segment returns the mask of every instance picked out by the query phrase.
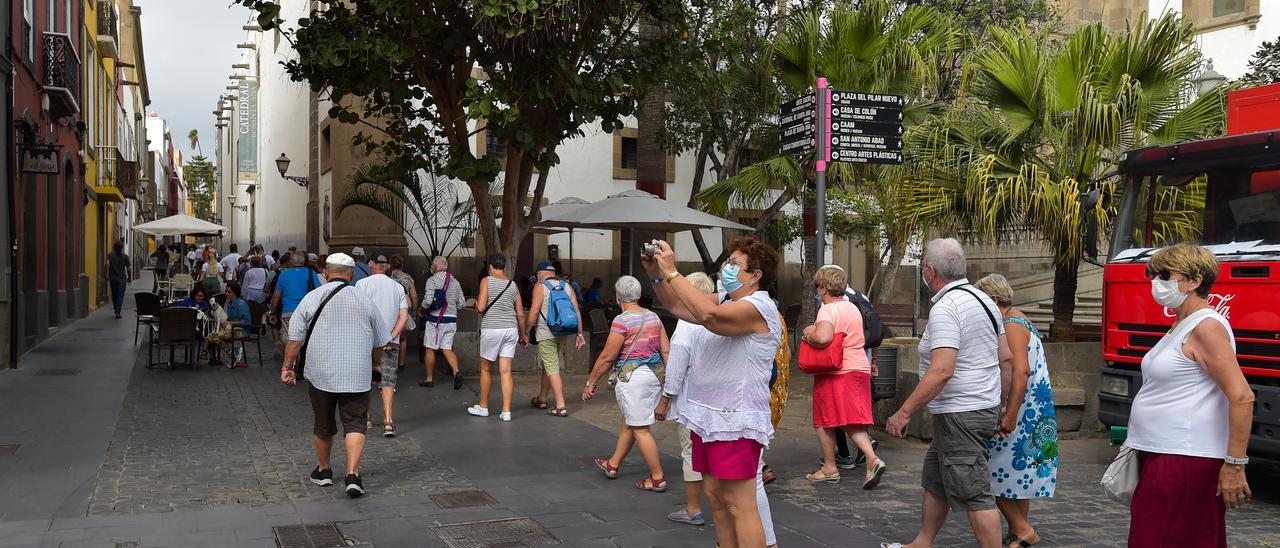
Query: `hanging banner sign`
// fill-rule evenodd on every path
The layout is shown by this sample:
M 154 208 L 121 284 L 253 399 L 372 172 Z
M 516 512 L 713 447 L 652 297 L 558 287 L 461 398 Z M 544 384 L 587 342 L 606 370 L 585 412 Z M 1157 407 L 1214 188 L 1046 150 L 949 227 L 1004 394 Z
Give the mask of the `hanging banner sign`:
M 20 172 L 25 173 L 37 173 L 56 174 L 60 173 L 58 147 L 20 147 Z
M 258 82 L 243 80 L 239 82 L 237 98 L 237 109 L 238 169 L 240 179 L 255 179 L 258 171 Z

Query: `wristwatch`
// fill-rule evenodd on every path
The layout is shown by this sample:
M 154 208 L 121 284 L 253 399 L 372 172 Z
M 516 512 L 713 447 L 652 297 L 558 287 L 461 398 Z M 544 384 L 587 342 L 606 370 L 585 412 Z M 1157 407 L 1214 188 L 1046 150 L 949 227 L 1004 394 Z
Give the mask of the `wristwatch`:
M 665 279 L 668 283 L 681 275 L 680 271 L 675 271 L 665 275 Z
M 1229 455 L 1224 457 L 1224 462 L 1228 464 L 1237 465 L 1246 465 L 1249 463 L 1249 459 L 1247 455 L 1241 458 L 1235 458 Z

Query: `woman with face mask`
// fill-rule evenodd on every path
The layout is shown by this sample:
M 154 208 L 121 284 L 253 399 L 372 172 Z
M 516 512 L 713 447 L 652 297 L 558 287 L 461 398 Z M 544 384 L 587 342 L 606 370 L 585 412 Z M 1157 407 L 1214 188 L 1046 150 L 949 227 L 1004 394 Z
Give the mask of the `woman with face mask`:
M 729 547 L 757 547 L 766 545 L 765 532 L 755 494 L 761 454 L 774 434 L 771 419 L 769 383 L 775 354 L 781 341 L 781 317 L 766 288 L 775 280 L 779 260 L 776 251 L 761 241 L 751 238 L 740 238 L 729 243 L 725 250 L 729 253 L 719 275 L 725 292 L 715 295 L 703 294 L 676 270 L 676 256 L 667 242 L 655 241 L 657 249 L 652 257 L 644 257 L 644 265 L 665 308 L 679 319 L 706 327 L 707 332 L 700 337 L 699 360 L 688 369 L 680 404 L 671 418 L 691 430 L 693 470 L 702 474 L 704 487 L 714 513 L 719 545 Z
M 1130 547 L 1187 546 L 1227 546 L 1225 510 L 1241 506 L 1252 495 L 1245 477 L 1246 451 L 1251 429 L 1254 396 L 1236 360 L 1234 336 L 1229 322 L 1205 301 L 1219 270 L 1215 256 L 1203 247 L 1185 243 L 1166 247 L 1153 254 L 1147 268 L 1153 300 L 1175 317 L 1175 323 L 1142 360 L 1143 383 L 1132 404 L 1126 446 L 1138 451 L 1139 479 L 1130 504 L 1131 520 L 1128 541 Z

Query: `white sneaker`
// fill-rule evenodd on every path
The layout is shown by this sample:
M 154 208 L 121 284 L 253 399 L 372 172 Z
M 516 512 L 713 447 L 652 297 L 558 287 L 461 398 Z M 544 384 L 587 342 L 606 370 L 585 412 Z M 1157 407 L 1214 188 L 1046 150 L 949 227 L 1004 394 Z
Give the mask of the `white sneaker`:
M 512 416 L 510 412 L 502 412 L 501 411 L 500 416 L 501 421 L 505 422 L 509 422 L 512 420 Z
M 468 408 L 467 407 L 467 412 L 471 415 L 479 417 L 485 417 L 489 416 L 489 410 L 486 408 L 478 405 L 474 405 Z

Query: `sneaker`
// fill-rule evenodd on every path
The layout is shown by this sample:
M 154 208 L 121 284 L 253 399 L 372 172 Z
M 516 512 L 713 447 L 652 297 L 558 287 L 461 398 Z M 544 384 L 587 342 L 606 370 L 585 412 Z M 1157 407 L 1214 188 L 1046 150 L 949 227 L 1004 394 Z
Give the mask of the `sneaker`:
M 847 470 L 854 469 L 857 465 L 857 460 L 854 456 L 844 457 L 836 456 L 836 465 L 838 468 Z M 819 458 L 818 461 L 819 466 L 825 466 L 825 458 Z
M 345 480 L 346 486 L 345 491 L 348 496 L 354 498 L 358 497 L 364 494 L 364 491 L 361 479 L 359 475 L 352 474 L 348 474 Z
M 489 417 L 489 411 L 486 407 L 482 407 L 478 405 L 474 405 L 468 408 L 467 407 L 467 412 L 471 415 L 479 417 Z
M 670 513 L 666 517 L 673 522 L 697 526 L 704 526 L 706 523 L 701 512 L 697 513 L 690 513 L 687 508 Z
M 318 466 L 311 472 L 309 480 L 314 484 L 318 486 L 328 486 L 333 485 L 333 473 L 331 469 L 321 470 Z
M 512 414 L 509 412 L 502 412 L 501 411 L 500 416 L 501 421 L 506 422 L 510 422 L 512 419 Z
M 453 389 L 458 390 L 462 387 L 463 383 L 463 376 L 461 372 L 457 372 L 459 373 L 454 374 L 453 383 Z
M 232 362 L 238 364 L 244 361 L 244 348 L 236 348 L 233 353 Z

